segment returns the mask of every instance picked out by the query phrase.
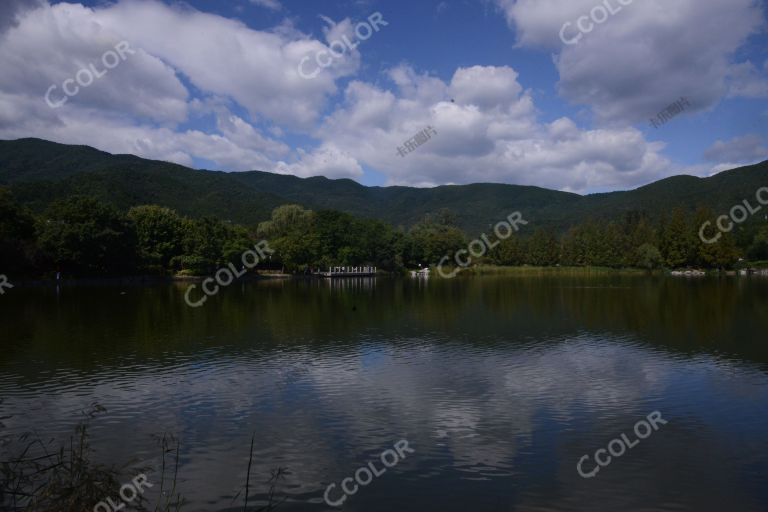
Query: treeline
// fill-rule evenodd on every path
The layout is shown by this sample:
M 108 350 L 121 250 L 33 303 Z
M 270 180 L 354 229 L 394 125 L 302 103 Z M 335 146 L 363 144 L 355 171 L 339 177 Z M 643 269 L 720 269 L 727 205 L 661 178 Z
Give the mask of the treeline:
M 732 232 L 722 233 L 715 243 L 705 243 L 700 236 L 700 229 L 707 221 L 711 221 L 702 234 L 705 240 L 713 240 L 717 233 L 712 225 L 717 215 L 707 209 L 700 209 L 693 214 L 681 209 L 676 209 L 654 222 L 642 214 L 628 213 L 621 220 L 605 222 L 590 221 L 574 227 L 559 237 L 550 231 L 538 229 L 527 235 L 511 237 L 490 251 L 486 261 L 497 265 L 570 266 L 594 266 L 616 268 L 672 269 L 681 268 L 731 269 L 741 258 L 753 261 L 768 260 L 768 222 L 737 226 Z
M 715 243 L 705 244 L 698 234 L 705 221 L 710 221 L 710 226 L 703 234 L 705 239 L 712 240 L 716 234 L 711 226 L 717 215 L 705 208 L 691 214 L 682 209 L 676 209 L 655 221 L 640 213 L 628 213 L 622 219 L 608 222 L 589 221 L 574 227 L 560 235 L 550 230 L 533 228 L 533 221 L 524 227 L 520 233 L 494 245 L 492 231 L 486 234 L 494 248 L 480 258 L 473 257 L 472 263 L 486 263 L 511 266 L 594 266 L 616 268 L 732 268 L 742 257 L 753 261 L 768 260 L 768 223 L 739 225 L 730 233 L 722 233 Z M 469 240 L 457 226 L 457 217 L 446 209 L 428 216 L 408 230 L 398 229 L 379 221 L 363 220 L 338 212 L 311 212 L 295 204 L 274 209 L 271 220 L 260 225 L 258 231 L 259 236 L 269 240 L 282 263 L 292 271 L 335 265 L 375 264 L 386 269 L 414 268 L 420 265 L 435 265 L 446 257 L 454 264 L 457 251 L 468 248 Z
M 0 188 L 0 275 L 51 276 L 59 272 L 66 276 L 170 275 L 174 274 L 209 275 L 229 263 L 240 265 L 242 253 L 261 240 L 266 240 L 275 253 L 258 267 L 300 273 L 332 266 L 374 266 L 391 271 L 437 264 L 447 255 L 452 261 L 457 251 L 468 248 L 469 238 L 457 227 L 457 216 L 445 210 L 429 215 L 409 229 L 397 228 L 381 221 L 359 218 L 337 211 L 311 211 L 295 204 L 275 208 L 269 220 L 251 228 L 212 218 L 189 219 L 168 208 L 153 205 L 139 206 L 123 212 L 89 197 L 75 196 L 55 202 L 37 216 L 15 201 L 9 191 Z M 591 221 L 574 227 L 564 234 L 538 228 L 532 220 L 517 234 L 497 244 L 487 254 L 471 262 L 502 265 L 634 267 L 639 268 L 731 268 L 741 259 L 768 260 L 768 223 L 762 221 L 739 225 L 730 233 L 724 233 L 714 244 L 706 244 L 698 237 L 701 225 L 716 218 L 713 212 L 701 209 L 692 215 L 679 208 L 656 221 L 637 213 L 626 214 L 622 219 L 606 222 Z M 492 230 L 485 234 L 493 241 Z
M 229 262 L 238 262 L 242 252 L 253 246 L 253 237 L 246 228 L 211 218 L 191 219 L 179 215 L 171 209 L 151 205 L 135 207 L 124 213 L 92 198 L 75 196 L 53 203 L 40 215 L 34 215 L 15 201 L 7 190 L 0 189 L 0 273 L 27 276 L 51 276 L 59 272 L 65 276 L 101 276 L 162 275 L 181 272 L 196 275 L 209 274 Z
M 428 216 L 409 230 L 397 229 L 382 221 L 358 218 L 338 211 L 311 211 L 297 205 L 287 205 L 274 209 L 270 220 L 259 224 L 257 232 L 258 237 L 268 240 L 278 259 L 290 272 L 301 272 L 338 265 L 345 266 L 373 265 L 385 270 L 398 270 L 436 261 L 443 255 L 460 247 L 466 242 L 462 231 L 455 226 L 456 220 L 449 212 L 442 212 Z
M 452 225 L 456 219 L 431 215 L 408 233 L 395 229 L 384 222 L 357 218 L 337 211 L 309 211 L 293 204 L 274 209 L 271 219 L 252 229 L 213 218 L 187 218 L 168 208 L 154 205 L 136 206 L 124 213 L 91 197 L 74 196 L 53 203 L 38 216 L 16 202 L 8 190 L 0 189 L 0 274 L 50 277 L 60 272 L 64 277 L 150 275 L 209 275 L 230 263 L 240 268 L 242 254 L 260 240 L 266 240 L 275 252 L 266 263 L 260 263 L 256 270 L 272 269 L 298 273 L 336 265 L 355 266 L 369 265 L 392 271 L 417 264 L 460 245 L 465 240 L 462 232 Z

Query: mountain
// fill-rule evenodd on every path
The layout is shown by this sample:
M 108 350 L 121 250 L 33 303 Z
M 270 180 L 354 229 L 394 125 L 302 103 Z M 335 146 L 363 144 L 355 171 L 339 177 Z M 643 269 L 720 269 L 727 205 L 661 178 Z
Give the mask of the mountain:
M 704 205 L 719 213 L 725 213 L 745 199 L 754 201 L 756 190 L 768 184 L 768 161 L 723 172 L 711 177 L 675 176 L 629 191 L 581 195 L 536 187 L 488 183 L 427 188 L 394 187 L 367 187 L 348 179 L 302 178 L 257 171 L 234 173 L 191 169 L 177 164 L 143 159 L 132 155 L 112 155 L 87 146 L 65 145 L 37 139 L 0 141 L 0 185 L 11 187 L 17 198 L 34 210 L 41 211 L 53 200 L 73 194 L 89 194 L 124 209 L 141 204 L 159 204 L 193 217 L 207 215 L 251 225 L 268 218 L 272 209 L 282 204 L 296 203 L 312 209 L 335 209 L 363 217 L 381 219 L 394 225 L 408 227 L 430 213 L 446 208 L 455 213 L 462 228 L 471 234 L 483 232 L 513 211 L 519 211 L 533 224 L 561 230 L 590 218 L 601 219 L 616 218 L 630 212 L 643 212 L 655 218 L 678 206 L 689 209 Z
M 53 200 L 75 194 L 91 195 L 124 209 L 141 204 L 157 204 L 170 207 L 185 215 L 194 217 L 208 215 L 235 222 L 249 224 L 268 218 L 273 208 L 286 203 L 283 199 L 275 195 L 244 187 L 228 173 L 196 170 L 172 163 L 148 160 L 131 155 L 112 155 L 87 146 L 70 146 L 37 139 L 22 139 L 14 141 L 0 141 L 0 183 L 11 188 L 18 199 L 36 211 L 40 211 Z

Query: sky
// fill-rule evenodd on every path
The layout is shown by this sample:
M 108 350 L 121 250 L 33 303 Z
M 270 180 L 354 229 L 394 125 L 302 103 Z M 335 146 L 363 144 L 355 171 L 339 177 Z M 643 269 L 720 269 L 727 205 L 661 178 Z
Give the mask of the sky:
M 308 177 L 350 178 L 366 185 L 428 186 L 488 182 L 530 185 L 580 193 L 631 189 L 677 173 L 703 176 L 768 159 L 768 38 L 764 0 L 193 0 L 186 1 L 134 0 L 63 2 L 48 0 L 0 0 L 0 140 L 33 137 L 183 164 L 189 167 L 236 172 L 258 170 Z

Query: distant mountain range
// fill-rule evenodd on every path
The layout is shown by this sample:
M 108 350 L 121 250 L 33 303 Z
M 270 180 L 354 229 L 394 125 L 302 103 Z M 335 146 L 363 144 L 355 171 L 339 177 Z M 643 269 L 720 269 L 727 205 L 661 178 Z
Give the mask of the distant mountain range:
M 532 224 L 560 231 L 591 218 L 598 220 L 619 217 L 628 212 L 643 212 L 654 218 L 676 207 L 691 209 L 705 205 L 720 214 L 746 199 L 754 200 L 756 189 L 768 185 L 768 161 L 723 172 L 711 177 L 673 176 L 631 191 L 581 195 L 536 187 L 501 184 L 479 184 L 417 188 L 397 186 L 387 187 L 367 187 L 348 179 L 302 178 L 257 171 L 234 173 L 190 169 L 181 165 L 144 159 L 131 155 L 114 155 L 86 146 L 65 145 L 38 139 L 27 138 L 11 141 L 0 141 L 0 185 L 10 187 L 17 199 L 37 212 L 54 200 L 75 194 L 94 196 L 121 209 L 143 204 L 156 204 L 172 208 L 185 215 L 196 217 L 208 215 L 248 225 L 268 219 L 272 209 L 283 204 L 296 203 L 314 210 L 327 209 L 339 210 L 361 217 L 381 219 L 396 226 L 409 227 L 428 214 L 445 208 L 455 212 L 461 228 L 471 234 L 482 232 L 514 211 L 520 211 Z

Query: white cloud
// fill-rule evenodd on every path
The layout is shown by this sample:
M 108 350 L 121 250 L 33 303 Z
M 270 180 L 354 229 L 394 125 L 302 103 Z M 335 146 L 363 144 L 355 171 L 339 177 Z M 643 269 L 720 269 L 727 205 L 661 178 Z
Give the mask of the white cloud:
M 483 109 L 502 108 L 510 105 L 516 102 L 523 89 L 517 81 L 518 75 L 514 70 L 508 67 L 475 66 L 470 68 L 460 68 L 455 74 L 451 83 L 450 92 L 458 103 L 473 104 Z
M 102 61 L 103 54 L 114 49 L 123 39 L 118 33 L 93 24 L 93 11 L 79 5 L 59 4 L 55 6 L 29 11 L 20 18 L 17 26 L 6 33 L 0 45 L 0 90 L 8 94 L 16 94 L 35 99 L 44 105 L 46 92 L 52 86 L 56 86 L 50 97 L 55 103 L 65 97 L 62 91 L 64 81 L 75 78 L 78 72 L 93 65 L 98 75 L 107 72 L 87 87 L 81 87 L 62 109 L 91 108 L 117 115 L 132 115 L 138 118 L 162 123 L 183 121 L 187 115 L 187 91 L 176 76 L 174 70 L 157 58 L 138 48 L 129 49 L 132 53 L 124 53 L 125 59 L 113 69 L 107 70 Z
M 351 69 L 341 66 L 332 66 L 312 80 L 303 79 L 298 72 L 298 65 L 303 57 L 326 47 L 318 41 L 303 36 L 286 24 L 270 32 L 253 30 L 238 21 L 178 6 L 172 7 L 150 0 L 123 1 L 114 5 L 94 12 L 94 20 L 102 26 L 121 34 L 123 38 L 169 63 L 201 90 L 231 98 L 248 110 L 253 118 L 261 117 L 296 128 L 307 128 L 315 122 L 328 96 L 336 90 L 334 80 Z M 173 27 L 173 37 L 168 37 L 168 27 Z
M 684 96 L 690 99 L 693 109 L 705 109 L 715 105 L 727 92 L 726 80 L 731 70 L 730 61 L 734 52 L 765 24 L 760 4 L 752 0 L 645 0 L 633 2 L 595 28 L 574 45 L 564 45 L 560 39 L 560 29 L 566 21 L 574 24 L 580 16 L 589 14 L 592 8 L 602 3 L 595 0 L 496 0 L 508 21 L 515 28 L 519 46 L 545 48 L 557 53 L 555 63 L 560 74 L 559 92 L 572 102 L 591 106 L 600 121 L 630 123 L 646 120 L 678 97 Z M 615 7 L 621 7 L 617 2 L 610 2 Z
M 226 170 L 272 169 L 280 159 L 296 160 L 304 154 L 292 155 L 289 146 L 263 134 L 252 122 L 231 113 L 233 102 L 242 106 L 273 133 L 284 134 L 271 122 L 280 121 L 289 126 L 311 126 L 324 106 L 326 94 L 335 90 L 334 78 L 339 71 L 332 69 L 310 81 L 300 78 L 295 68 L 305 52 L 326 47 L 283 24 L 272 32 L 252 31 L 239 22 L 177 6 L 171 8 L 159 2 L 144 0 L 124 1 L 95 10 L 79 4 L 60 3 L 14 10 L 15 22 L 7 27 L 0 48 L 0 138 L 36 136 L 64 143 L 86 144 L 115 153 L 132 153 L 144 157 L 192 165 L 196 158 L 203 158 Z M 121 41 L 127 41 L 134 53 L 126 55 L 125 61 L 71 98 L 60 109 L 49 108 L 43 96 L 51 85 L 56 85 L 52 100 L 63 98 L 62 83 L 93 63 L 99 69 L 102 55 Z M 195 129 L 178 130 L 179 124 L 213 115 L 216 127 L 208 133 Z M 202 91 L 203 99 L 191 99 L 182 77 Z M 169 27 L 173 27 L 173 38 L 167 37 Z
M 364 174 L 359 162 L 348 153 L 328 143 L 310 152 L 299 150 L 300 160 L 294 163 L 280 162 L 271 170 L 276 173 L 293 175 L 301 177 L 320 176 L 331 178 L 359 178 Z
M 359 162 L 383 172 L 392 184 L 423 186 L 447 183 L 498 182 L 536 185 L 566 190 L 581 191 L 640 185 L 664 175 L 674 168 L 661 154 L 664 144 L 645 141 L 642 133 L 634 128 L 581 130 L 569 118 L 561 118 L 549 124 L 539 122 L 532 97 L 517 83 L 517 73 L 509 67 L 484 67 L 458 68 L 449 84 L 402 66 L 389 73 L 398 87 L 397 93 L 362 82 L 352 82 L 345 91 L 344 105 L 327 118 L 314 135 L 344 150 Z M 398 156 L 397 147 L 429 125 L 438 132 L 430 140 L 405 157 Z
M 361 55 L 356 49 L 308 81 L 296 72 L 301 59 L 327 47 L 331 41 L 353 37 L 353 21 L 326 19 L 322 42 L 296 30 L 289 20 L 270 30 L 255 31 L 239 21 L 200 12 L 184 4 L 167 5 L 155 0 L 123 0 L 94 8 L 68 3 L 16 10 L 0 44 L 0 138 L 35 136 L 66 143 L 88 144 L 110 152 L 128 153 L 190 165 L 202 158 L 221 168 L 235 171 L 257 169 L 304 176 L 361 178 L 364 166 L 382 173 L 390 184 L 425 186 L 449 183 L 500 182 L 542 186 L 580 192 L 629 188 L 680 171 L 663 156 L 664 143 L 647 141 L 640 131 L 618 122 L 583 130 L 569 117 L 542 121 L 531 92 L 523 89 L 516 70 L 508 66 L 470 66 L 458 68 L 448 81 L 400 65 L 386 71 L 387 87 L 356 80 L 347 84 L 338 103 L 328 110 L 327 100 L 337 92 L 337 81 L 359 71 Z M 731 65 L 727 57 L 756 23 L 744 21 L 748 0 L 732 0 L 733 12 L 722 15 L 734 33 L 704 44 L 701 28 L 688 28 L 704 15 L 717 17 L 723 0 L 713 0 L 693 12 L 689 0 L 672 0 L 665 10 L 657 0 L 634 4 L 586 37 L 578 46 L 565 48 L 555 61 L 561 74 L 560 91 L 576 101 L 591 104 L 604 120 L 624 120 L 642 115 L 643 120 L 683 95 L 697 108 L 704 108 L 724 94 L 728 74 L 731 90 L 745 96 L 756 90 L 752 78 L 762 72 L 750 63 Z M 554 48 L 563 19 L 585 11 L 586 1 L 563 4 L 561 0 L 502 2 L 522 44 Z M 48 87 L 69 78 L 123 39 L 137 52 L 59 109 L 50 109 L 42 99 Z M 430 125 L 438 134 L 404 158 L 398 155 L 397 147 Z M 304 148 L 293 149 L 281 139 L 297 135 L 311 135 Z M 668 42 L 677 29 L 691 40 L 676 46 Z M 651 27 L 667 46 L 641 34 Z M 701 56 L 691 55 L 692 43 L 702 43 Z
M 768 159 L 768 149 L 765 145 L 762 137 L 755 134 L 750 134 L 738 137 L 726 141 L 718 140 L 708 149 L 704 153 L 705 158 L 710 161 L 722 163 L 728 163 L 732 168 L 737 166 L 734 162 L 738 164 L 759 162 Z
M 254 4 L 272 10 L 277 11 L 282 9 L 282 5 L 279 1 L 275 0 L 249 0 Z
M 157 127 L 144 124 L 133 124 L 120 117 L 111 115 L 89 108 L 63 108 L 55 113 L 36 97 L 32 99 L 0 92 L 0 139 L 34 136 L 67 144 L 80 144 L 92 146 L 113 153 L 128 153 L 151 159 L 163 160 L 191 166 L 194 158 L 204 158 L 217 163 L 222 168 L 237 171 L 272 168 L 273 162 L 269 155 L 281 153 L 283 146 L 273 141 L 254 141 L 251 146 L 240 146 L 223 135 L 205 133 L 198 130 L 178 131 L 169 127 Z M 233 117 L 228 134 L 246 130 L 239 119 Z M 260 142 L 264 147 L 258 148 Z

